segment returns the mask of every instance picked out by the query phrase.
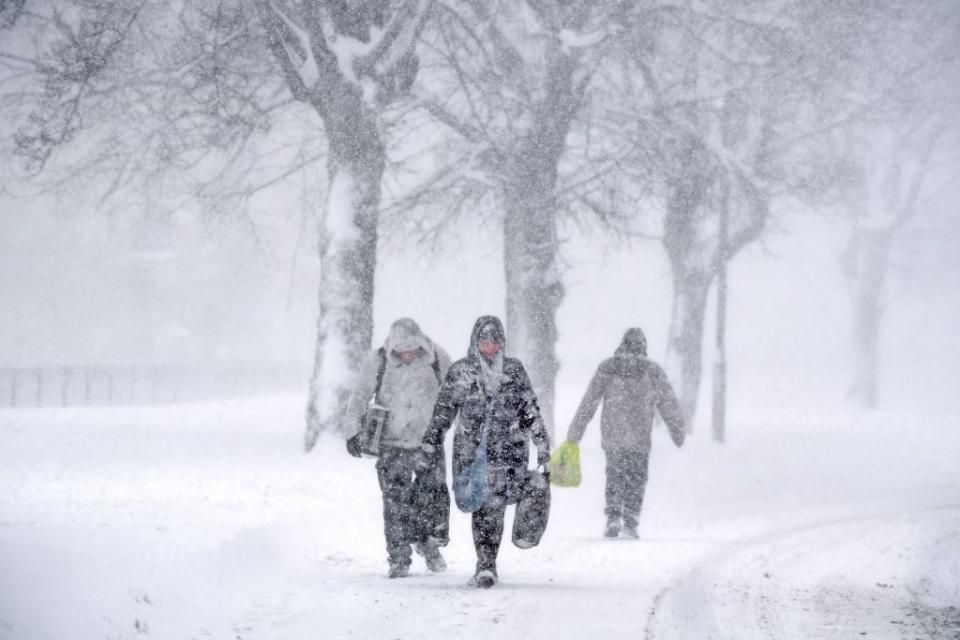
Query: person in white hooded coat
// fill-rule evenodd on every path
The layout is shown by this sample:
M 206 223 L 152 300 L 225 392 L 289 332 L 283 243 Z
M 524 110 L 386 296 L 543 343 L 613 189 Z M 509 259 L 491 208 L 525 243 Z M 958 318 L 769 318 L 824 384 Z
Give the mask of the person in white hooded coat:
M 409 318 L 400 318 L 393 323 L 384 346 L 370 352 L 363 363 L 350 395 L 345 416 L 344 432 L 347 438 L 347 451 L 360 458 L 359 430 L 362 417 L 368 404 L 376 392 L 379 403 L 387 409 L 390 416 L 382 438 L 376 468 L 383 499 L 383 517 L 390 578 L 408 576 L 412 556 L 411 544 L 425 557 L 428 569 L 435 572 L 445 570 L 445 563 L 438 548 L 447 541 L 413 532 L 419 517 L 413 498 L 415 457 L 431 418 L 442 380 L 450 366 L 450 359 L 446 352 L 424 335 L 417 323 Z M 434 466 L 437 482 L 445 486 L 445 470 L 441 463 Z M 382 375 L 379 391 L 375 389 L 382 365 Z M 449 518 L 448 508 L 444 517 Z

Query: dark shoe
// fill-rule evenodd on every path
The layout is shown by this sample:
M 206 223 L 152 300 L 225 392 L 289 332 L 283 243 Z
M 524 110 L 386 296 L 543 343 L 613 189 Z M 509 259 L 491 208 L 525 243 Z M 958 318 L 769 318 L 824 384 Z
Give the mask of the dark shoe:
M 479 588 L 488 589 L 495 585 L 497 580 L 497 576 L 496 572 L 488 569 L 484 569 L 477 572 L 470 581 L 470 584 Z
M 392 561 L 389 566 L 388 577 L 391 579 L 407 577 L 409 574 L 409 564 L 393 563 Z
M 440 549 L 433 549 L 432 553 L 426 556 L 426 563 L 428 570 L 435 573 L 444 572 L 447 567 L 446 563 L 439 550 Z
M 431 572 L 438 573 L 446 570 L 447 566 L 444 559 L 441 554 L 439 549 L 436 545 L 429 542 L 423 543 L 422 542 L 415 545 L 415 549 L 417 553 L 425 558 L 426 566 Z

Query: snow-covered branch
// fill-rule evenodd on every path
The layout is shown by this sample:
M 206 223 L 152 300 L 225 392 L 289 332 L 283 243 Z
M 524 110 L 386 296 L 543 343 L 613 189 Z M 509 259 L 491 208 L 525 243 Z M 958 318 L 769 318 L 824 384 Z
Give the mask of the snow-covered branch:
M 372 30 L 369 45 L 370 52 L 360 56 L 356 63 L 357 68 L 370 70 L 377 75 L 387 75 L 400 64 L 403 58 L 410 54 L 419 39 L 432 10 L 435 0 L 407 0 L 402 8 L 398 9 L 382 29 Z
M 276 18 L 268 22 L 276 36 L 277 46 L 282 47 L 283 58 L 289 61 L 290 70 L 295 72 L 298 78 L 296 85 L 302 85 L 307 91 L 315 88 L 320 76 L 318 64 L 313 52 L 313 45 L 310 34 L 293 20 L 272 0 L 263 2 L 265 12 Z

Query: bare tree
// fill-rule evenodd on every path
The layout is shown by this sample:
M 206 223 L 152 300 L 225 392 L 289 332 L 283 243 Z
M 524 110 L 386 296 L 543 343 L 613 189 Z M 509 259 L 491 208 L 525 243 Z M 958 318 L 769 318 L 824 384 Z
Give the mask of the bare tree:
M 46 167 L 54 151 L 63 155 L 82 134 L 92 151 L 71 164 L 70 179 L 111 166 L 109 193 L 174 165 L 186 175 L 203 176 L 194 184 L 203 198 L 228 193 L 228 203 L 241 203 L 259 189 L 277 183 L 318 160 L 319 154 L 302 146 L 289 154 L 300 161 L 240 186 L 223 189 L 224 179 L 247 160 L 250 139 L 267 137 L 277 115 L 295 108 L 294 103 L 306 104 L 319 120 L 304 122 L 304 131 L 324 131 L 329 187 L 319 246 L 322 265 L 316 360 L 307 412 L 307 446 L 342 413 L 348 385 L 371 338 L 378 212 L 385 151 L 381 114 L 407 91 L 419 71 L 415 45 L 431 8 L 431 0 L 365 0 L 357 3 L 329 2 L 191 0 L 185 3 L 78 0 L 55 4 L 48 13 L 24 15 L 18 3 L 2 15 L 36 47 L 29 60 L 11 51 L 0 52 L 0 63 L 27 71 L 31 81 L 18 84 L 25 89 L 6 96 L 6 104 L 21 117 L 15 140 L 19 153 L 36 172 Z
M 622 108 L 632 109 L 635 126 L 624 129 L 644 154 L 636 161 L 649 163 L 652 188 L 664 209 L 662 242 L 672 268 L 674 292 L 666 369 L 679 382 L 680 398 L 689 430 L 693 426 L 703 372 L 702 351 L 708 293 L 717 275 L 743 247 L 759 238 L 767 225 L 773 200 L 782 195 L 796 196 L 823 188 L 823 164 L 809 161 L 823 152 L 820 134 L 831 127 L 824 117 L 830 104 L 822 90 L 829 75 L 828 51 L 816 52 L 820 37 L 810 38 L 822 21 L 822 8 L 770 1 L 735 7 L 723 2 L 678 5 L 659 13 L 656 20 L 635 21 L 629 26 L 648 46 L 633 45 L 621 58 L 635 70 L 644 90 Z M 850 115 L 837 108 L 832 116 L 840 121 Z
M 549 428 L 553 430 L 554 386 L 558 367 L 556 314 L 564 295 L 559 258 L 558 222 L 583 190 L 571 187 L 561 168 L 579 117 L 589 99 L 588 87 L 617 26 L 612 17 L 623 3 L 533 1 L 492 3 L 479 0 L 446 3 L 428 39 L 432 74 L 421 104 L 435 120 L 447 126 L 459 136 L 451 162 L 426 179 L 404 202 L 406 206 L 433 198 L 455 211 L 491 195 L 502 215 L 507 320 L 511 352 L 525 362 Z
M 877 406 L 881 332 L 886 285 L 895 249 L 907 229 L 932 206 L 932 199 L 958 177 L 957 135 L 960 131 L 960 97 L 955 84 L 943 81 L 960 73 L 960 52 L 957 47 L 960 22 L 951 3 L 935 2 L 927 4 L 922 12 L 912 11 L 913 6 L 892 4 L 865 23 L 865 36 L 859 40 L 864 97 L 871 106 L 863 118 L 846 129 L 848 145 L 859 155 L 860 181 L 849 205 L 854 218 L 849 240 L 842 256 L 843 272 L 847 279 L 852 305 L 852 332 L 854 348 L 854 379 L 849 393 L 855 402 L 870 409 Z
M 317 354 L 307 414 L 308 441 L 342 414 L 353 376 L 372 337 L 372 310 L 379 210 L 386 154 L 380 118 L 383 110 L 407 92 L 416 77 L 419 63 L 415 47 L 432 3 L 428 0 L 308 3 L 258 1 L 258 8 L 269 35 L 270 46 L 294 97 L 313 106 L 323 119 L 328 142 L 328 200 L 321 242 L 321 275 Z

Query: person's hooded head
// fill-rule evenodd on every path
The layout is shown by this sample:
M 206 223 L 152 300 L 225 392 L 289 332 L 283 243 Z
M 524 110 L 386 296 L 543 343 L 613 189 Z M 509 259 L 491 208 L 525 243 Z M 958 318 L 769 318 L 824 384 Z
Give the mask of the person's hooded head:
M 417 323 L 412 318 L 400 318 L 393 322 L 390 328 L 385 345 L 385 349 L 389 356 L 401 362 L 408 364 L 418 357 L 424 356 L 432 352 L 433 346 L 430 340 L 425 336 Z
M 504 353 L 506 345 L 503 324 L 496 316 L 489 315 L 478 318 L 473 328 L 468 353 L 469 357 L 479 362 L 483 386 L 488 394 L 496 393 L 503 381 L 502 373 Z
M 477 319 L 471 333 L 471 340 L 468 352 L 469 356 L 492 360 L 505 349 L 505 334 L 502 323 L 497 316 L 487 315 Z
M 631 356 L 635 357 L 640 356 L 647 357 L 647 342 L 643 331 L 639 328 L 629 328 L 625 333 L 616 351 L 615 355 L 620 356 Z

